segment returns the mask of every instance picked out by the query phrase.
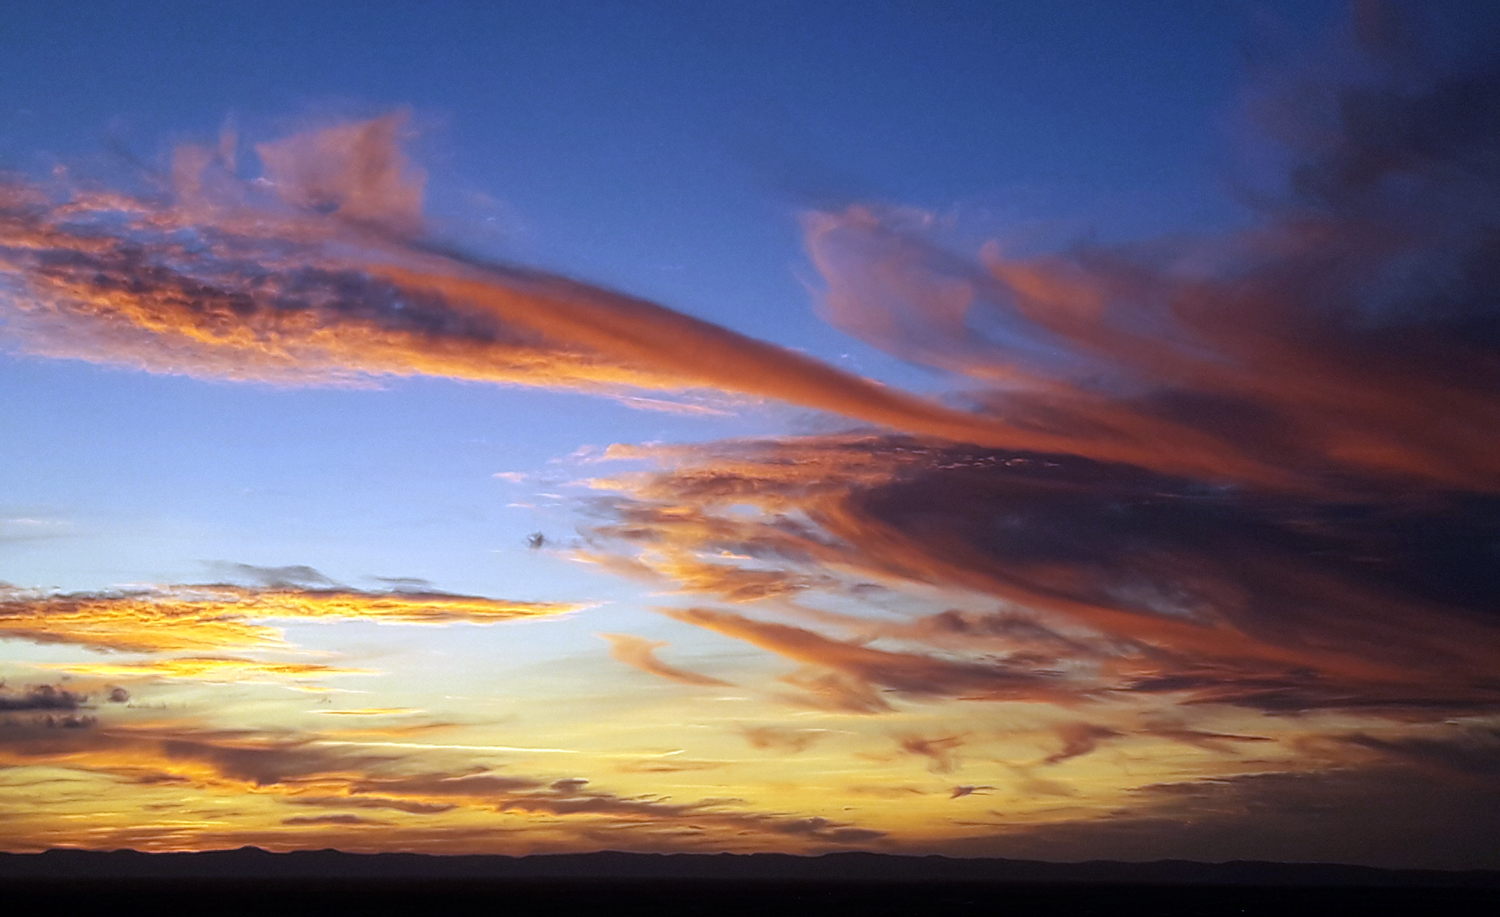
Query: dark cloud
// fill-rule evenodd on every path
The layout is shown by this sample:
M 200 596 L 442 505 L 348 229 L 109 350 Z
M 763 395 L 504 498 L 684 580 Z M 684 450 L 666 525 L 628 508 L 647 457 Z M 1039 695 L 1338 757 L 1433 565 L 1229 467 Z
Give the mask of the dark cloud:
M 1469 727 L 1443 730 L 1443 734 L 1427 736 L 1419 735 L 1385 738 L 1356 733 L 1345 740 L 1350 744 L 1376 752 L 1385 757 L 1444 773 L 1490 781 L 1500 778 L 1500 728 Z
M 173 730 L 98 726 L 92 717 L 84 721 L 70 715 L 48 723 L 25 724 L 9 723 L 0 729 L 0 758 L 21 764 L 57 762 L 107 773 L 117 772 L 150 781 L 163 774 L 168 781 L 175 770 L 188 764 L 204 767 L 222 781 L 265 787 L 287 784 L 308 778 L 368 771 L 397 759 L 390 755 L 342 751 L 308 738 L 291 738 L 245 731 L 180 728 Z
M 579 793 L 553 793 L 518 794 L 498 805 L 499 811 L 521 811 L 562 816 L 589 815 L 666 824 L 712 825 L 720 828 L 761 833 L 802 836 L 814 841 L 837 846 L 870 844 L 884 837 L 886 832 L 860 828 L 821 817 L 797 817 L 730 810 L 715 801 L 685 804 L 670 803 L 653 797 L 623 797 L 602 792 Z
M 1054 673 L 1038 672 L 1002 664 L 954 661 L 934 656 L 877 649 L 850 642 L 837 641 L 807 629 L 757 620 L 728 612 L 699 608 L 664 612 L 681 621 L 749 642 L 799 663 L 829 669 L 862 685 L 879 687 L 907 696 L 967 696 L 991 699 L 1056 699 L 1064 693 L 1053 686 Z M 798 687 L 810 687 L 804 680 Z
M 1166 724 L 1154 724 L 1147 728 L 1146 732 L 1185 744 L 1224 754 L 1239 754 L 1239 743 L 1256 743 L 1273 741 L 1269 737 L 1212 732 Z
M 1375 711 L 1495 710 L 1500 690 L 1491 673 L 1500 661 L 1500 590 L 1492 561 L 1500 536 L 1500 502 L 1486 495 L 1372 490 L 1358 499 L 1231 489 L 1068 456 L 1020 455 L 892 437 L 851 435 L 705 447 L 697 461 L 678 447 L 672 469 L 621 483 L 628 495 L 609 507 L 619 521 L 598 526 L 599 547 L 643 548 L 655 574 L 715 597 L 725 592 L 670 558 L 698 552 L 749 558 L 747 565 L 846 571 L 840 584 L 819 583 L 815 588 L 851 594 L 868 579 L 954 586 L 990 593 L 1005 603 L 997 612 L 949 610 L 902 623 L 820 613 L 805 620 L 847 631 L 848 639 L 711 608 L 668 612 L 677 619 L 755 644 L 813 669 L 793 678 L 826 706 L 874 711 L 886 703 L 860 684 L 911 696 L 1085 698 L 1104 690 L 1164 695 L 1185 703 L 1240 705 L 1283 714 L 1331 707 Z M 873 639 L 944 650 L 915 652 Z
M 230 581 L 247 581 L 253 585 L 268 589 L 277 588 L 330 588 L 340 586 L 336 582 L 310 566 L 294 565 L 275 567 L 258 566 L 240 563 L 219 561 L 207 564 L 216 574 Z
M 1206 861 L 1248 860 L 1355 863 L 1395 868 L 1500 868 L 1500 827 L 1492 816 L 1500 797 L 1493 780 L 1482 785 L 1438 777 L 1419 768 L 1380 765 L 1368 767 L 1339 767 L 1299 773 L 1268 773 L 1148 786 L 1134 792 L 1128 804 L 1101 816 L 1075 818 L 1038 825 L 1005 824 L 1000 812 L 990 832 L 936 848 L 951 855 L 1031 858 L 1067 861 L 1102 859 L 1140 861 L 1175 859 Z
M 390 823 L 348 814 L 332 814 L 328 815 L 308 816 L 295 816 L 283 819 L 280 824 L 290 826 L 339 825 L 386 825 Z
M 87 695 L 79 694 L 57 686 L 47 684 L 29 685 L 19 692 L 7 691 L 3 682 L 0 682 L 0 711 L 29 711 L 76 710 L 87 701 Z
M 672 613 L 681 620 L 764 648 L 808 667 L 791 677 L 802 702 L 834 709 L 882 712 L 893 696 L 1052 700 L 1155 696 L 1158 704 L 1231 705 L 1284 715 L 1336 709 L 1382 717 L 1433 719 L 1500 708 L 1500 450 L 1500 310 L 1500 70 L 1492 51 L 1461 61 L 1431 36 L 1445 13 L 1411 9 L 1400 40 L 1342 48 L 1339 68 L 1296 72 L 1250 92 L 1261 116 L 1275 119 L 1290 175 L 1250 228 L 1211 238 L 1090 246 L 1030 259 L 1007 258 L 991 246 L 974 258 L 944 248 L 931 220 L 874 204 L 808 217 L 808 249 L 828 285 L 825 305 L 834 323 L 898 355 L 963 376 L 975 410 L 1039 438 L 993 446 L 971 436 L 845 435 L 615 451 L 619 457 L 659 459 L 667 470 L 615 481 L 623 497 L 601 506 L 594 559 L 675 582 L 681 591 L 725 601 L 782 603 L 822 590 L 851 595 L 860 583 L 955 587 L 998 598 L 998 612 L 952 610 L 901 624 L 805 614 L 816 630 L 708 609 Z M 1175 739 L 1223 749 L 1240 740 L 1179 733 Z
M 99 722 L 97 717 L 90 715 L 79 715 L 75 714 L 55 715 L 49 714 L 35 718 L 36 723 L 49 729 L 90 729 L 96 727 Z

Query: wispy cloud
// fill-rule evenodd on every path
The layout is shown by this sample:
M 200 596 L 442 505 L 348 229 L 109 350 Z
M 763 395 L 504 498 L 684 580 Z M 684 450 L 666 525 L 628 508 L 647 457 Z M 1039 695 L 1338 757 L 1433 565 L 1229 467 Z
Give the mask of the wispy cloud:
M 1492 709 L 1498 701 L 1489 673 L 1500 656 L 1500 633 L 1485 611 L 1498 598 L 1486 547 L 1500 531 L 1493 497 L 1436 491 L 1417 501 L 1375 490 L 1356 500 L 1233 490 L 1074 457 L 1008 453 L 889 437 L 809 437 L 791 440 L 712 444 L 698 452 L 674 446 L 668 469 L 600 483 L 622 494 L 601 505 L 615 520 L 596 526 L 591 558 L 617 551 L 625 563 L 704 598 L 745 602 L 732 573 L 737 567 L 760 580 L 799 583 L 753 599 L 760 602 L 822 592 L 852 597 L 869 581 L 897 590 L 946 586 L 993 595 L 997 611 L 945 610 L 902 622 L 827 613 L 801 616 L 814 629 L 711 608 L 670 611 L 675 619 L 748 642 L 799 663 L 909 696 L 1022 697 L 1060 702 L 1122 692 L 1192 703 L 1236 704 L 1280 712 L 1337 707 L 1388 710 Z M 717 555 L 712 577 L 690 559 Z
M 610 643 L 610 654 L 614 659 L 645 672 L 679 683 L 698 686 L 728 686 L 728 682 L 709 676 L 672 666 L 657 658 L 655 651 L 670 644 L 662 641 L 649 641 L 634 635 L 605 633 L 598 635 Z
M 222 585 L 174 586 L 92 593 L 50 593 L 6 587 L 0 590 L 0 638 L 19 638 L 45 643 L 70 643 L 104 650 L 201 653 L 234 648 L 268 648 L 282 645 L 279 631 L 265 622 L 283 620 L 370 620 L 391 623 L 436 625 L 457 623 L 482 624 L 571 613 L 584 605 L 522 602 L 440 593 L 369 592 L 342 588 L 320 589 L 281 585 L 250 587 Z
M 928 737 L 916 734 L 907 734 L 898 737 L 898 747 L 905 753 L 926 759 L 928 769 L 937 774 L 947 774 L 959 769 L 961 762 L 956 752 L 965 744 L 965 736 L 959 735 Z
M 210 377 L 282 383 L 366 384 L 381 376 L 429 375 L 530 386 L 583 389 L 635 399 L 635 390 L 680 391 L 698 388 L 776 399 L 931 435 L 1001 441 L 1024 433 L 996 419 L 956 411 L 833 368 L 800 353 L 756 340 L 644 300 L 538 271 L 479 262 L 421 239 L 423 177 L 400 151 L 405 116 L 395 113 L 365 122 L 341 123 L 255 146 L 264 173 L 259 181 L 241 182 L 226 147 L 182 146 L 175 155 L 170 185 L 137 195 L 55 183 L 46 187 L 11 180 L 0 186 L 0 265 L 11 289 L 0 300 L 10 332 L 31 352 Z

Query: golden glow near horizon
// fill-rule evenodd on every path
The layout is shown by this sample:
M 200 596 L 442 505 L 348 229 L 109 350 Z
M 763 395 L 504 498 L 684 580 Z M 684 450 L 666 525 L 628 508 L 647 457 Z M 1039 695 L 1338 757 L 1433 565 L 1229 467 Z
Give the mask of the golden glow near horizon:
M 30 621 L 25 637 L 44 640 L 27 664 L 7 663 L 0 785 L 7 812 L 0 843 L 15 851 L 60 846 L 184 850 L 240 846 L 513 853 L 591 849 L 812 852 L 852 848 L 1005 853 L 1037 831 L 1133 818 L 1179 818 L 1173 788 L 1211 787 L 1266 774 L 1316 774 L 1356 768 L 1376 756 L 1335 736 L 1345 734 L 1415 736 L 1430 728 L 1336 710 L 1284 718 L 1227 702 L 1181 704 L 1186 695 L 1123 692 L 1109 672 L 1140 672 L 1124 649 L 1083 664 L 1032 659 L 1049 640 L 1084 644 L 1100 635 L 1046 630 L 1036 615 L 955 613 L 855 618 L 771 598 L 753 615 L 679 607 L 659 619 L 674 640 L 597 634 L 606 609 L 509 624 L 506 603 L 459 597 L 357 596 L 291 588 L 170 587 L 153 593 L 167 610 L 143 617 L 138 596 L 9 597 L 6 619 Z M 294 613 L 335 620 L 307 633 L 325 646 L 365 620 L 399 623 L 368 637 L 358 658 L 264 638 L 244 625 L 252 614 L 289 618 Z M 483 674 L 442 670 L 440 648 L 446 629 L 410 625 L 433 620 L 497 620 L 468 640 L 470 652 L 499 664 Z M 431 670 L 381 669 L 399 648 L 404 658 L 435 656 Z M 549 627 L 586 642 L 548 658 Z M 188 656 L 177 628 L 186 614 L 198 635 Z M 37 623 L 62 608 L 44 637 Z M 975 835 L 992 837 L 986 846 L 964 846 Z M 699 640 L 693 626 L 720 636 Z M 127 638 L 122 619 L 142 632 Z

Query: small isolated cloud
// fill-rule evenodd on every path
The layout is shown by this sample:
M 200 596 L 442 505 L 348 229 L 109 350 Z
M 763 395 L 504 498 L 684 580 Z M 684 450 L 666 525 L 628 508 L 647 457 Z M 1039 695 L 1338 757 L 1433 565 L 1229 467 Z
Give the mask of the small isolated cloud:
M 699 686 L 729 686 L 728 682 L 709 676 L 685 670 L 666 664 L 656 657 L 655 651 L 670 644 L 659 641 L 650 641 L 637 636 L 624 634 L 598 634 L 611 644 L 610 655 L 616 660 L 651 674 L 684 684 Z
M 826 735 L 826 730 L 818 729 L 789 729 L 765 726 L 752 727 L 740 726 L 739 732 L 753 748 L 774 751 L 787 754 L 795 754 L 806 750 L 815 744 Z
M 1096 749 L 1102 741 L 1121 737 L 1122 733 L 1110 728 L 1093 724 L 1080 722 L 1056 726 L 1053 730 L 1064 746 L 1058 751 L 1044 759 L 1044 763 L 1054 765 L 1066 760 L 1088 754 Z
M 898 746 L 902 752 L 927 759 L 927 768 L 935 774 L 948 774 L 960 768 L 961 764 L 956 751 L 965 744 L 966 735 L 955 735 L 929 738 L 915 734 L 905 734 L 897 737 Z
M 577 793 L 583 789 L 590 781 L 584 778 L 564 778 L 553 782 L 549 788 L 556 792 L 565 795 L 569 795 Z
M 310 566 L 302 565 L 293 565 L 274 567 L 223 561 L 216 561 L 206 564 L 214 574 L 230 582 L 238 581 L 269 589 L 282 588 L 327 588 L 338 587 L 338 583 Z

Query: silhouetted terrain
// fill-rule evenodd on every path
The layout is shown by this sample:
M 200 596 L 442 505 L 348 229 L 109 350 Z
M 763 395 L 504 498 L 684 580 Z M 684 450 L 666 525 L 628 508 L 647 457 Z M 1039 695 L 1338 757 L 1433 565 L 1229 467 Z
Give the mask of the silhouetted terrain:
M 278 854 L 249 846 L 241 849 L 192 853 L 147 853 L 125 850 L 111 852 L 59 849 L 39 854 L 0 854 L 0 878 L 119 878 L 456 879 L 589 879 L 762 881 L 917 882 L 1289 886 L 1449 887 L 1500 888 L 1500 871 L 1392 870 L 1350 865 L 1255 862 L 1208 863 L 1174 860 L 1145 863 L 1098 861 L 1076 863 L 845 853 L 808 857 L 779 854 L 647 854 L 616 852 L 527 856 L 438 856 L 408 853 L 355 854 L 329 849 Z
M 137 905 L 161 913 L 407 913 L 433 905 L 480 907 L 517 915 L 588 906 L 616 913 L 687 914 L 903 914 L 947 913 L 1180 914 L 1408 913 L 1486 913 L 1500 904 L 1500 872 L 1396 870 L 1344 865 L 1241 862 L 1215 864 L 1184 861 L 1064 863 L 847 853 L 805 857 L 772 854 L 662 855 L 611 852 L 523 857 L 354 854 L 325 850 L 277 854 L 254 848 L 224 851 L 162 854 L 57 850 L 39 854 L 0 854 L 0 891 L 28 898 L 27 914 L 68 913 L 83 905 Z

